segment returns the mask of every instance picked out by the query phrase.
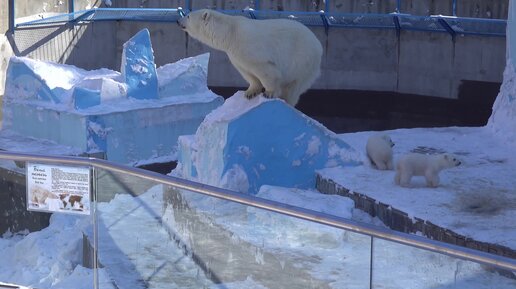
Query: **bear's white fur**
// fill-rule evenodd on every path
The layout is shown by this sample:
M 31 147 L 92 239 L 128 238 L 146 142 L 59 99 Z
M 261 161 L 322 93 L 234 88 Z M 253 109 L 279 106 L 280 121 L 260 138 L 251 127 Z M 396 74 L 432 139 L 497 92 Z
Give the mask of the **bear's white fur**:
M 372 165 L 374 167 L 380 170 L 393 170 L 393 152 L 392 148 L 394 144 L 389 136 L 384 134 L 374 134 L 368 138 L 366 145 L 366 154 Z
M 439 172 L 444 169 L 458 166 L 462 163 L 453 155 L 449 154 L 428 155 L 416 153 L 410 153 L 402 156 L 397 162 L 396 167 L 395 184 L 405 187 L 409 187 L 412 176 L 424 176 L 426 179 L 426 183 L 428 187 L 437 187 L 439 184 Z
M 278 97 L 283 99 L 292 106 L 296 105 L 301 94 L 308 89 L 319 75 L 323 50 L 320 42 L 312 32 L 305 26 L 297 21 L 285 19 L 254 20 L 239 16 L 230 16 L 211 10 L 202 9 L 194 11 L 179 20 L 178 24 L 192 37 L 216 49 L 226 52 L 232 64 L 249 84 L 249 88 L 245 92 L 246 97 L 250 99 L 264 92 L 265 97 Z

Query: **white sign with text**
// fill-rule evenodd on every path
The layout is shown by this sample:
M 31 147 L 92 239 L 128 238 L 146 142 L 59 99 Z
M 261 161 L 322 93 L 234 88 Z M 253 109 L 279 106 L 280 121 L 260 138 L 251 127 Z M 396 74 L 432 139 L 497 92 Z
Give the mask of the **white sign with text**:
M 59 212 L 90 215 L 91 171 L 89 167 L 75 167 L 27 163 L 27 209 L 32 211 Z

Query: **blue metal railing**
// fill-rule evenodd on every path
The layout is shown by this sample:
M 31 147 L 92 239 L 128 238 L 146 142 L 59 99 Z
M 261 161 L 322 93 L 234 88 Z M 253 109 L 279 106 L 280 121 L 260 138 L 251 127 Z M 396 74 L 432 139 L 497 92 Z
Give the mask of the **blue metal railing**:
M 280 18 L 296 20 L 308 26 L 322 26 L 328 29 L 332 27 L 382 29 L 395 29 L 398 33 L 402 30 L 415 31 L 437 32 L 448 33 L 453 36 L 460 35 L 505 36 L 507 20 L 501 19 L 470 18 L 462 17 L 437 15 L 423 16 L 399 13 L 382 14 L 368 13 L 364 14 L 331 12 L 327 11 L 330 7 L 330 1 L 326 0 L 325 5 L 325 11 L 315 12 L 258 10 L 249 9 L 241 10 L 220 10 L 221 12 L 232 15 L 239 15 L 254 19 L 276 19 Z M 191 11 L 191 1 L 187 0 L 185 9 L 123 8 L 96 8 L 88 10 L 76 11 L 69 13 L 21 23 L 11 23 L 12 29 L 40 25 L 102 21 L 137 21 L 160 22 L 174 22 Z M 456 0 L 453 0 L 453 14 L 456 15 Z M 397 0 L 397 12 L 401 9 L 401 0 Z M 14 4 L 11 5 L 12 10 L 10 14 L 14 17 Z M 259 2 L 255 1 L 255 7 L 259 7 Z M 69 9 L 73 9 L 72 3 Z M 16 0 L 9 0 L 13 3 Z

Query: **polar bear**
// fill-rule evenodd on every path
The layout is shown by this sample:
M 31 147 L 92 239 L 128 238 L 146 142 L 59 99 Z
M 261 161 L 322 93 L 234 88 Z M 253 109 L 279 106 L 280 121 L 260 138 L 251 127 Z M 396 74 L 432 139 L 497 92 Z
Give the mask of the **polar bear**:
M 458 166 L 462 163 L 453 155 L 449 154 L 428 155 L 416 153 L 410 153 L 402 156 L 397 162 L 396 167 L 395 183 L 400 186 L 409 187 L 412 176 L 424 176 L 428 187 L 437 187 L 439 184 L 439 172 L 444 169 Z
M 212 10 L 200 9 L 192 12 L 178 20 L 178 25 L 192 37 L 216 49 L 226 52 L 230 61 L 248 83 L 249 87 L 244 94 L 249 100 L 263 92 L 265 97 L 278 97 L 283 99 L 289 104 L 295 107 L 301 94 L 309 88 L 320 74 L 320 68 L 323 51 L 321 43 L 307 27 L 297 21 L 285 19 L 254 20 L 239 16 L 230 16 Z
M 385 134 L 374 134 L 368 138 L 366 145 L 366 153 L 368 158 L 373 166 L 380 170 L 393 170 L 393 152 L 392 148 L 394 144 L 389 136 Z

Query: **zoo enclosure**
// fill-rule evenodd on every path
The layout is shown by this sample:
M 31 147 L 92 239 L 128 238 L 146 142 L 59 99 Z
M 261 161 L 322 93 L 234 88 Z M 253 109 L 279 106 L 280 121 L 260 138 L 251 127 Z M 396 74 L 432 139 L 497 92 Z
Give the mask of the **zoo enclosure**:
M 238 240 L 240 236 L 233 231 L 228 239 L 218 233 L 225 230 L 217 221 L 220 217 L 220 210 L 230 205 L 233 210 L 225 212 L 225 222 L 240 224 L 246 237 L 266 243 L 258 228 L 275 226 L 277 222 L 292 222 L 297 225 L 283 227 L 284 233 L 295 240 L 306 238 L 305 231 L 319 232 L 323 235 L 335 230 L 347 236 L 339 241 L 354 248 L 360 255 L 359 259 L 339 260 L 351 268 L 359 268 L 353 279 L 359 279 L 360 288 L 383 288 L 381 282 L 401 277 L 410 278 L 406 275 L 395 277 L 397 272 L 405 272 L 406 262 L 390 263 L 392 256 L 406 256 L 403 261 L 415 260 L 416 271 L 425 272 L 426 266 L 441 267 L 451 263 L 457 266 L 451 281 L 457 284 L 467 282 L 468 274 L 462 274 L 461 269 L 483 264 L 488 268 L 512 276 L 516 270 L 515 260 L 395 231 L 334 216 L 176 178 L 121 165 L 98 159 L 24 154 L 0 151 L 0 186 L 5 189 L 0 196 L 7 199 L 10 221 L 7 225 L 11 232 L 23 230 L 22 226 L 36 217 L 26 213 L 25 202 L 14 204 L 14 199 L 23 199 L 25 195 L 25 163 L 90 168 L 93 172 L 93 188 L 91 226 L 92 234 L 85 233 L 84 252 L 93 247 L 92 261 L 82 261 L 96 270 L 101 267 L 116 271 L 119 266 L 129 266 L 134 272 L 119 277 L 131 280 L 131 274 L 141 275 L 147 282 L 144 288 L 151 288 L 161 281 L 151 279 L 160 275 L 162 270 L 176 270 L 177 268 L 163 261 L 174 251 L 157 251 L 155 256 L 149 259 L 152 249 L 161 245 L 168 245 L 186 256 L 193 258 L 196 263 L 214 283 L 223 283 L 239 274 L 259 279 L 259 273 L 272 268 L 272 262 L 266 258 L 267 246 L 256 248 Z M 293 282 L 292 277 L 284 270 L 293 254 L 300 265 L 313 258 L 313 252 L 325 252 L 320 257 L 326 260 L 334 260 L 335 250 L 327 250 L 325 243 L 307 241 L 301 250 L 308 255 L 304 256 L 292 248 L 271 248 L 275 260 L 280 260 L 283 269 L 267 273 L 265 282 L 272 282 L 277 285 L 282 281 Z M 136 251 L 131 251 L 125 263 L 120 261 L 128 251 L 123 240 L 127 241 L 131 232 L 136 235 Z M 134 229 L 134 223 L 124 221 L 136 214 L 149 221 L 141 232 Z M 433 272 L 426 272 L 427 277 L 420 281 L 429 288 L 442 284 L 441 276 L 432 276 Z M 155 198 L 146 201 L 143 196 L 157 186 L 163 191 L 163 199 Z M 229 251 L 233 252 L 251 250 L 251 254 L 234 254 L 227 258 L 213 258 L 214 249 L 219 249 L 218 255 Z M 163 230 L 172 236 L 161 244 L 155 240 L 163 240 Z M 121 207 L 117 207 L 116 200 L 132 200 Z M 173 208 L 173 223 L 164 215 Z M 269 218 L 255 218 L 258 213 L 270 214 Z M 244 211 L 244 216 L 231 215 L 238 211 Z M 155 206 L 163 201 L 167 207 Z M 109 212 L 118 212 L 114 219 Z M 208 200 L 213 206 L 204 206 Z M 283 238 L 279 243 L 288 244 Z M 98 280 L 93 288 L 99 288 Z M 122 184 L 115 188 L 112 183 Z M 125 230 L 121 224 L 129 226 Z M 107 175 L 111 181 L 105 181 Z M 15 213 L 19 218 L 13 219 Z M 151 244 L 143 245 L 150 240 Z
M 431 7 L 429 3 L 425 9 L 417 8 L 413 1 L 405 0 L 399 0 L 377 1 L 383 5 L 370 1 L 337 0 L 315 1 L 306 1 L 306 6 L 294 5 L 290 1 L 281 5 L 271 5 L 272 1 L 262 0 L 238 1 L 231 5 L 225 5 L 224 1 L 219 4 L 213 4 L 220 1 L 206 1 L 198 0 L 168 1 L 166 6 L 170 7 L 176 4 L 175 8 L 144 8 L 147 1 L 134 1 L 132 5 L 124 5 L 124 1 L 116 1 L 113 5 L 121 5 L 116 8 L 93 8 L 91 1 L 79 0 L 56 1 L 55 5 L 47 5 L 41 8 L 42 12 L 30 15 L 35 10 L 29 11 L 20 9 L 26 1 L 18 0 L 11 0 L 10 11 L 10 30 L 28 26 L 101 21 L 116 21 L 120 20 L 131 21 L 166 22 L 174 22 L 190 11 L 202 8 L 215 8 L 232 15 L 240 15 L 254 19 L 288 18 L 296 20 L 311 26 L 324 26 L 326 30 L 333 27 L 350 28 L 393 29 L 398 32 L 402 30 L 448 33 L 453 37 L 459 35 L 505 36 L 506 24 L 506 17 L 508 2 L 500 1 L 493 7 L 487 6 L 482 13 L 479 4 L 474 8 L 468 7 L 473 3 L 468 3 L 463 0 L 451 0 L 441 1 L 439 7 Z M 428 15 L 418 15 L 408 14 L 406 11 L 420 13 Z M 139 2 L 140 6 L 134 9 L 134 2 Z M 461 10 L 461 5 L 469 8 Z M 418 1 L 418 3 L 425 3 L 429 1 Z

